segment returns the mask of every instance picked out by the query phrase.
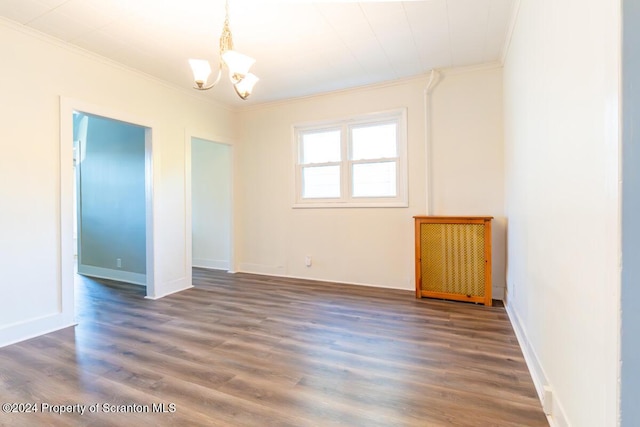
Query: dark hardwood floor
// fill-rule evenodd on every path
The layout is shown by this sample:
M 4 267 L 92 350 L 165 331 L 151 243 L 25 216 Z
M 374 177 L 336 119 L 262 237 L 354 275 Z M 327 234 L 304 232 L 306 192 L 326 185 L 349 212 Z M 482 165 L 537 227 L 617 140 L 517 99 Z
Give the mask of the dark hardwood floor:
M 143 287 L 77 276 L 77 326 L 0 349 L 0 402 L 35 404 L 38 413 L 0 413 L 1 426 L 420 426 L 548 426 L 504 308 L 414 298 L 412 292 L 193 269 L 195 288 L 154 301 L 144 299 Z M 73 413 L 60 414 L 50 411 L 63 409 L 53 405 L 86 405 L 84 414 L 78 414 L 79 406 L 64 409 Z

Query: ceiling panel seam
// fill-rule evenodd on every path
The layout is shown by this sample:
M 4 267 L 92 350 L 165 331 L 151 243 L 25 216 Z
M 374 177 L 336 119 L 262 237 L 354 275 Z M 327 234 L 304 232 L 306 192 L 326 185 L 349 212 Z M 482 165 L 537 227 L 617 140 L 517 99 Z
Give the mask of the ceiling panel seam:
M 335 27 L 318 6 L 317 2 L 314 7 L 323 18 L 327 24 L 332 30 L 336 36 L 340 41 L 343 45 L 349 52 L 360 68 L 360 71 L 364 74 L 366 71 L 363 65 L 360 61 L 357 56 L 343 39 L 340 34 Z
M 395 79 L 399 78 L 399 75 L 397 71 L 390 60 L 386 51 L 377 33 L 373 27 L 369 18 L 366 12 L 363 7 L 361 2 L 358 3 L 359 8 L 367 23 L 377 42 L 381 52 L 382 52 L 389 68 L 393 71 Z
M 53 12 L 71 0 L 67 0 L 54 7 L 50 8 L 45 12 L 36 17 L 33 18 L 27 22 L 23 24 L 28 26 L 35 21 Z
M 420 53 L 416 39 L 415 31 L 407 14 L 406 6 L 405 5 L 405 1 L 401 3 L 404 14 L 404 16 L 410 31 L 413 44 L 416 53 L 416 57 L 419 59 L 421 69 L 425 72 L 427 67 L 424 61 L 424 57 Z
M 447 30 L 449 39 L 448 44 L 449 58 L 449 62 L 448 67 L 453 67 L 453 37 L 451 31 L 451 20 L 450 15 L 449 0 L 445 0 L 446 13 L 447 21 Z

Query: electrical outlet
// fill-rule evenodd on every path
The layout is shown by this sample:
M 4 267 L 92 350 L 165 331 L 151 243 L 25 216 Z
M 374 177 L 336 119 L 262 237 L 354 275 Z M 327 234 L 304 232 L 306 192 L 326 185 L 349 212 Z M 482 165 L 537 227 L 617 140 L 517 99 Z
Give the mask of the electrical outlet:
M 116 260 L 116 264 L 117 268 L 121 268 L 122 266 L 122 262 L 121 258 L 117 258 Z
M 312 263 L 312 257 L 308 255 L 305 258 L 305 264 L 307 267 L 311 267 Z

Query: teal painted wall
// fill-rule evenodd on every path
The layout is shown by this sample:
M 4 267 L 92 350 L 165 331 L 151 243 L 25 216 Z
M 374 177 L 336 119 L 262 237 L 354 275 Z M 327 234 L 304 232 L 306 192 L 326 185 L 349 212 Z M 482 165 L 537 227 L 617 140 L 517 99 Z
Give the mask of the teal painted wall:
M 79 235 L 80 239 L 79 256 L 79 264 L 88 266 L 146 275 L 146 212 L 145 189 L 145 128 L 135 125 L 92 115 L 78 114 L 74 119 L 74 141 L 81 140 L 78 144 L 80 148 L 78 167 L 79 189 Z M 88 120 L 86 128 L 80 125 L 81 119 L 86 116 Z M 117 266 L 117 259 L 121 259 L 121 267 Z

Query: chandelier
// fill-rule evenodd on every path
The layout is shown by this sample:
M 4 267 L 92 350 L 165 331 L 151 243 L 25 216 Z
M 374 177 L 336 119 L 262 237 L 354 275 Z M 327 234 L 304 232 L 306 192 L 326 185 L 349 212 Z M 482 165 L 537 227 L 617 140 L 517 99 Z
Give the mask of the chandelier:
M 188 59 L 193 72 L 195 83 L 194 89 L 201 90 L 208 90 L 214 87 L 220 80 L 224 66 L 229 70 L 229 77 L 236 93 L 241 99 L 246 100 L 251 93 L 254 85 L 259 79 L 253 74 L 249 72 L 250 67 L 255 63 L 255 59 L 233 50 L 233 41 L 231 31 L 229 25 L 229 2 L 226 0 L 225 5 L 225 19 L 221 36 L 219 41 L 220 57 L 217 76 L 212 84 L 207 85 L 207 81 L 211 72 L 211 68 L 208 60 L 196 59 Z

